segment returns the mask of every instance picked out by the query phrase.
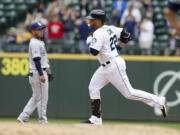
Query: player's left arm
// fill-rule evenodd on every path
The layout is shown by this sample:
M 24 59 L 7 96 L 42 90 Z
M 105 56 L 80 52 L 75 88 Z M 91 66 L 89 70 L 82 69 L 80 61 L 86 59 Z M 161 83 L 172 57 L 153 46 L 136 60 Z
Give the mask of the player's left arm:
M 120 35 L 120 44 L 123 48 L 124 44 L 127 44 L 131 39 L 131 34 L 124 29 L 123 29 Z M 121 45 L 121 43 L 122 43 L 122 44 Z
M 123 47 L 125 47 L 127 43 L 131 40 L 131 36 L 129 32 L 128 32 L 124 29 L 123 28 L 120 34 L 119 43 L 118 41 L 118 46 L 115 47 L 120 51 Z
M 131 36 L 129 32 L 127 32 L 124 28 L 114 27 L 113 27 L 115 31 L 116 35 L 118 38 L 118 44 L 116 46 L 117 50 L 119 50 L 119 51 L 124 47 L 125 47 L 129 40 L 131 40 Z

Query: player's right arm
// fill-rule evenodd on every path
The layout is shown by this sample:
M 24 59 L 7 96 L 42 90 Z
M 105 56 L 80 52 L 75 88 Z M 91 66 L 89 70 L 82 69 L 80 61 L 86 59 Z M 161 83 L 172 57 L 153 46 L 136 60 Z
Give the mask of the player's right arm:
M 102 35 L 101 31 L 97 31 L 93 33 L 93 36 L 89 36 L 86 41 L 86 42 L 90 49 L 90 53 L 95 56 L 98 55 L 98 54 L 102 47 L 103 43 L 103 35 L 102 37 L 103 33 Z
M 32 52 L 32 57 L 36 68 L 39 74 L 40 78 L 39 78 L 42 83 L 45 83 L 45 78 L 43 74 L 42 67 L 41 69 L 41 64 L 40 59 L 41 61 L 40 49 L 38 45 L 34 44 L 32 44 L 32 49 L 31 47 L 32 51 L 31 54 Z

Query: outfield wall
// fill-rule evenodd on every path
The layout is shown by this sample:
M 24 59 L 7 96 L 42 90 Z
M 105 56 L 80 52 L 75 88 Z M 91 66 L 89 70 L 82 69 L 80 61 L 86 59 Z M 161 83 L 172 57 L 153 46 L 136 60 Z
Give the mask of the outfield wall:
M 67 118 L 87 118 L 90 114 L 90 108 L 88 90 L 88 85 L 91 77 L 96 69 L 98 68 L 99 64 L 96 57 L 85 55 L 65 55 L 49 54 L 50 63 L 55 77 L 54 81 L 50 83 L 49 93 L 48 114 L 49 117 Z M 137 89 L 140 89 L 163 96 L 167 96 L 169 109 L 169 117 L 165 119 L 167 121 L 180 121 L 180 57 L 168 57 L 146 56 L 122 56 L 125 58 L 127 66 L 127 73 L 133 87 Z M 7 116 L 16 116 L 20 113 L 32 94 L 27 75 L 29 71 L 28 60 L 27 54 L 0 54 L 0 117 Z M 160 115 L 159 111 L 137 101 L 132 101 L 125 99 L 110 83 L 107 86 L 103 88 L 101 92 L 102 102 L 102 111 L 104 119 L 122 120 L 165 120 Z

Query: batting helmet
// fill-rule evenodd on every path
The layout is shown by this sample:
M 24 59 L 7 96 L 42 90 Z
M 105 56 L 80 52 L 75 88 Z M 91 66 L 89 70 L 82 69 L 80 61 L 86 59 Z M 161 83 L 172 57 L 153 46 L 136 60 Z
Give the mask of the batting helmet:
M 87 19 L 92 20 L 97 19 L 101 19 L 103 22 L 104 23 L 106 19 L 106 15 L 105 11 L 104 11 L 100 9 L 95 9 L 91 11 L 87 17 Z

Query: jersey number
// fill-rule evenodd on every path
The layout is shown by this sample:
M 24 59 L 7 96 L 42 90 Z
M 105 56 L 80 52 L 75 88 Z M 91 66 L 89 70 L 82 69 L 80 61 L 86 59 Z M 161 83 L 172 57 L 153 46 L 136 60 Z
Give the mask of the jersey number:
M 116 47 L 117 43 L 117 36 L 115 34 L 114 36 L 110 38 L 110 46 L 112 52 Z

